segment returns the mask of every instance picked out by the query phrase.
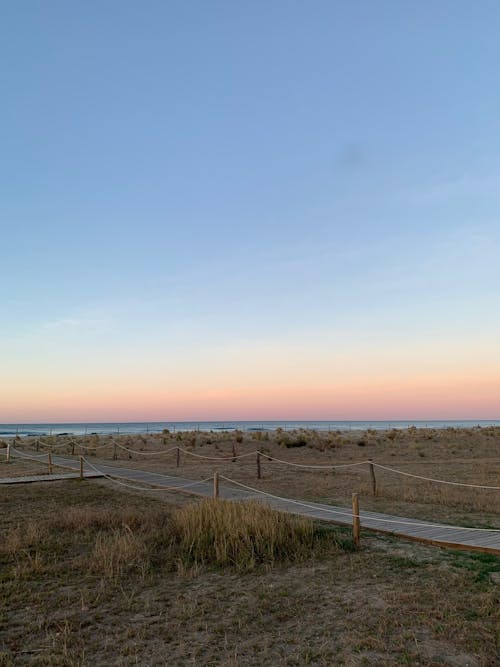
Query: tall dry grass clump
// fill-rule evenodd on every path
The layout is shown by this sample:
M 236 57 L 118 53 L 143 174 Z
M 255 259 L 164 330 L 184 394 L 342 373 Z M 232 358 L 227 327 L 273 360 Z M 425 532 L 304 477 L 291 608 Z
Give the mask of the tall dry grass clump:
M 190 567 L 201 565 L 234 566 L 240 570 L 249 570 L 260 564 L 272 564 L 278 561 L 291 561 L 299 559 L 312 552 L 316 534 L 311 520 L 278 512 L 257 502 L 235 502 L 219 500 L 206 500 L 178 510 L 173 515 L 174 526 L 177 532 L 177 554 L 183 566 Z
M 28 520 L 10 528 L 0 548 L 0 563 L 9 566 L 14 577 L 24 577 L 33 574 L 65 571 L 70 576 L 79 576 L 80 572 L 90 573 L 105 580 L 113 580 L 125 576 L 142 578 L 163 571 L 176 571 L 190 574 L 209 567 L 233 567 L 242 573 L 261 565 L 271 566 L 279 562 L 295 562 L 333 552 L 350 549 L 350 545 L 330 528 L 315 524 L 309 519 L 281 513 L 258 502 L 235 502 L 219 500 L 204 500 L 170 512 L 161 507 L 148 509 L 104 508 L 85 506 L 68 508 L 66 513 L 38 521 Z

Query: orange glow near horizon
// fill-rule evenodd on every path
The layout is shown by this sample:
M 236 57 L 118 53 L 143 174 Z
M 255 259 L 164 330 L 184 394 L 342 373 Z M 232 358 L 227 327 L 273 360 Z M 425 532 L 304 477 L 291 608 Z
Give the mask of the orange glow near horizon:
M 111 383 L 90 387 L 52 387 L 51 391 L 41 391 L 36 386 L 22 392 L 24 406 L 20 408 L 20 395 L 15 390 L 2 400 L 1 422 L 145 421 L 171 421 L 305 419 L 317 420 L 458 419 L 493 419 L 498 417 L 498 399 L 500 384 L 498 377 L 436 377 L 422 376 L 410 379 L 398 378 L 384 381 L 368 378 L 362 383 L 358 379 L 342 383 L 293 384 L 269 383 L 260 387 L 244 383 L 227 388 L 223 386 L 203 386 L 196 389 L 181 388 L 177 390 L 153 385 L 149 387 L 133 385 L 113 387 Z
M 368 420 L 495 419 L 499 417 L 500 372 L 498 341 L 493 336 L 488 340 L 456 339 L 450 342 L 417 340 L 397 344 L 372 338 L 368 341 L 339 342 L 322 340 L 248 342 L 237 345 L 201 345 L 173 358 L 154 347 L 136 352 L 119 349 L 90 356 L 87 364 L 76 365 L 54 353 L 51 365 L 41 358 L 24 358 L 24 363 L 5 370 L 4 382 L 0 386 L 0 423 L 99 421 L 316 420 Z

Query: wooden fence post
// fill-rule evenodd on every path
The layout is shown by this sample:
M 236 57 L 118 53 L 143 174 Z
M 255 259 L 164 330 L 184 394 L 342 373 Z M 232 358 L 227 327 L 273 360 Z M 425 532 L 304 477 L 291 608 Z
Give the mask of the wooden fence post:
M 260 451 L 258 451 L 257 454 L 256 462 L 257 464 L 257 478 L 260 479 L 261 479 L 261 464 Z
M 36 450 L 38 453 L 39 449 L 39 438 L 37 438 L 36 441 Z
M 214 498 L 219 498 L 219 474 L 216 470 L 216 472 L 214 472 L 213 485 L 213 494 Z
M 71 447 L 72 447 L 71 452 L 72 456 L 73 454 L 74 456 L 75 444 L 73 440 Z
M 236 462 L 236 454 L 235 445 L 233 442 L 232 449 L 232 454 L 233 458 L 232 461 L 233 463 Z
M 113 460 L 117 460 L 117 446 L 115 442 L 113 445 Z
M 179 446 L 177 446 L 176 461 L 176 467 L 178 468 L 180 464 L 180 450 Z
M 52 474 L 53 471 L 52 466 L 52 457 L 51 450 L 49 450 L 48 455 L 48 473 L 51 474 Z
M 83 480 L 84 476 L 84 463 L 83 456 L 81 456 L 79 457 L 80 463 L 80 480 Z
M 10 461 L 10 444 L 7 444 L 6 458 L 6 462 L 9 463 Z
M 376 492 L 377 490 L 375 473 L 373 464 L 372 459 L 369 459 L 369 467 L 371 483 L 372 493 L 373 496 L 376 496 Z
M 360 543 L 360 529 L 359 506 L 359 499 L 357 493 L 352 493 L 352 509 L 353 531 L 353 540 L 356 547 L 359 547 Z

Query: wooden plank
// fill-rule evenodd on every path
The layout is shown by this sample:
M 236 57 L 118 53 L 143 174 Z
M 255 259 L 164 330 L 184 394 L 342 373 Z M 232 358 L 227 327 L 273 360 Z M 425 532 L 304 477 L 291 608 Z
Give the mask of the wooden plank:
M 62 480 L 79 478 L 79 474 L 73 473 L 64 473 L 62 474 L 42 475 L 7 478 L 0 478 L 0 484 L 6 485 L 9 484 L 32 483 L 41 482 L 60 481 Z M 92 473 L 86 473 L 83 475 L 87 478 L 96 478 L 104 476 L 100 473 L 94 472 Z
M 500 547 L 500 536 L 471 536 L 470 538 L 464 537 L 459 541 L 465 544 L 487 546 L 491 546 L 496 544 Z

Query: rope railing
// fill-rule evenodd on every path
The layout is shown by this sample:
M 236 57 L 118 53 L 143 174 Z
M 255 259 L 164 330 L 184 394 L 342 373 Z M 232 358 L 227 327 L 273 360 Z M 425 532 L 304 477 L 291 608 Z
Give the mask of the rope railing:
M 125 446 L 119 443 L 112 441 L 110 444 L 130 453 L 145 456 L 163 455 L 168 454 L 178 449 L 177 447 L 173 447 L 166 450 L 151 451 L 145 452 L 147 451 L 135 450 Z
M 256 454 L 257 450 L 248 453 L 231 455 L 220 457 L 213 457 L 197 454 L 196 453 L 179 446 L 175 446 L 166 450 L 159 450 L 146 452 L 129 448 L 115 441 L 111 441 L 111 444 L 131 453 L 139 455 L 147 456 L 162 455 L 170 453 L 177 450 L 185 454 L 196 458 L 217 461 L 231 461 L 234 459 L 238 459 L 248 457 Z
M 426 476 L 417 475 L 388 467 L 374 462 L 371 462 L 373 466 L 397 474 L 430 482 L 463 487 L 494 490 L 500 490 L 500 486 L 496 486 L 482 485 L 458 482 L 425 477 Z
M 272 498 L 280 501 L 287 502 L 313 510 L 354 518 L 365 519 L 386 523 L 390 523 L 420 527 L 440 528 L 473 531 L 485 531 L 495 533 L 500 533 L 500 529 L 486 528 L 473 528 L 444 524 L 427 523 L 411 521 L 405 521 L 393 519 L 383 518 L 359 514 L 354 514 L 351 512 L 343 512 L 339 510 L 335 510 L 318 505 L 313 505 L 293 499 L 279 496 L 260 490 L 224 476 L 220 474 L 220 479 L 236 485 L 254 493 Z
M 499 491 L 500 486 L 470 483 L 434 478 L 407 472 L 369 460 L 341 464 L 321 465 L 306 464 L 283 460 L 259 450 L 238 454 L 217 457 L 198 454 L 179 446 L 175 446 L 168 449 L 146 452 L 129 448 L 114 440 L 98 445 L 84 445 L 75 440 L 54 445 L 40 441 L 43 446 L 54 448 L 74 444 L 86 450 L 94 450 L 109 447 L 116 447 L 133 454 L 145 456 L 165 455 L 174 452 L 181 453 L 201 460 L 221 462 L 233 462 L 240 459 L 256 456 L 261 460 L 266 458 L 269 463 L 285 465 L 296 468 L 315 470 L 331 470 L 351 468 L 367 465 L 395 474 L 433 483 L 466 488 Z M 38 458 L 43 458 L 46 454 L 41 454 Z
M 33 454 L 32 453 L 28 454 L 11 446 L 11 452 L 16 454 L 22 459 L 26 459 L 41 463 L 43 458 L 47 458 L 47 462 L 49 463 L 49 468 L 53 465 L 57 467 L 69 469 L 74 471 L 74 466 L 63 465 L 65 464 L 52 461 L 50 457 L 50 452 L 39 455 Z
M 70 440 L 63 443 L 52 444 L 39 441 L 41 445 L 51 448 L 56 448 L 74 444 L 83 449 L 92 450 L 115 446 L 125 451 L 142 456 L 151 456 L 168 454 L 177 450 L 189 456 L 200 459 L 214 461 L 233 461 L 239 459 L 245 458 L 259 454 L 270 462 L 274 462 L 295 467 L 310 469 L 332 469 L 352 467 L 362 465 L 369 462 L 364 460 L 364 461 L 352 463 L 331 465 L 313 465 L 296 463 L 279 459 L 259 450 L 253 450 L 246 453 L 215 457 L 198 454 L 179 446 L 175 446 L 166 450 L 144 451 L 130 448 L 114 440 L 109 441 L 100 445 L 86 445 L 74 440 Z
M 146 451 L 134 449 L 127 447 L 121 443 L 114 440 L 110 440 L 105 443 L 93 445 L 85 445 L 76 440 L 72 439 L 59 443 L 49 443 L 39 440 L 39 444 L 45 447 L 56 449 L 74 444 L 82 449 L 93 450 L 101 449 L 115 446 L 127 452 L 139 455 L 146 456 L 165 455 L 178 450 L 183 453 L 190 456 L 201 459 L 217 461 L 230 461 L 256 455 L 259 450 L 255 450 L 242 454 L 229 455 L 221 457 L 212 457 L 198 454 L 179 446 L 175 446 L 165 450 L 161 449 L 153 451 Z
M 140 487 L 120 482 L 114 477 L 121 477 L 117 475 L 109 475 L 94 465 L 87 459 L 84 457 L 80 457 L 86 465 L 103 477 L 137 490 L 161 491 L 166 489 L 179 490 L 184 488 L 188 488 L 211 481 L 212 477 L 200 481 L 190 482 L 184 485 L 166 486 L 160 489 L 153 489 L 149 487 Z M 22 459 L 26 459 L 41 462 L 40 459 L 49 457 L 49 453 L 45 453 L 40 455 L 28 454 L 11 446 L 11 452 L 17 454 Z M 56 460 L 53 465 L 74 471 L 75 471 L 75 467 L 71 465 L 66 465 Z M 155 476 L 168 478 L 169 477 L 155 472 Z M 72 459 L 66 460 L 72 464 Z
M 271 461 L 295 467 L 306 468 L 304 469 L 328 470 L 352 467 L 369 464 L 370 462 L 369 460 L 365 460 L 358 462 L 348 463 L 344 464 L 326 465 L 313 465 L 297 463 L 286 461 L 264 454 L 260 452 L 261 456 L 265 457 L 269 461 Z
M 75 445 L 83 449 L 91 449 L 89 450 L 103 449 L 109 447 L 109 443 L 98 444 L 94 445 L 85 445 L 78 441 L 73 439 L 69 440 L 59 443 L 48 443 L 43 441 L 39 438 L 38 443 L 41 445 L 50 449 L 55 449 L 69 446 L 70 445 Z
M 355 543 L 359 545 L 359 526 L 363 520 L 365 527 L 371 527 L 367 523 L 383 524 L 382 530 L 388 526 L 408 526 L 414 528 L 423 528 L 458 531 L 488 534 L 500 534 L 500 529 L 459 526 L 460 525 L 433 523 L 417 520 L 376 516 L 371 512 L 360 513 L 357 498 L 359 494 L 353 494 L 353 507 L 352 511 L 330 508 L 320 504 L 314 504 L 292 498 L 284 497 L 256 488 L 215 472 L 213 476 L 215 497 L 219 497 L 219 478 L 230 484 L 245 490 L 260 498 L 269 498 L 287 504 L 290 512 L 290 505 L 316 512 L 311 518 L 318 518 L 317 513 L 346 518 L 353 522 L 353 532 Z M 80 473 L 83 478 L 84 464 L 100 476 L 118 485 L 138 491 L 151 492 L 179 491 L 186 490 L 209 483 L 213 477 L 181 484 L 171 484 L 172 477 L 155 473 L 155 480 L 150 483 L 145 480 L 149 486 L 130 484 L 130 472 L 146 472 L 123 469 L 124 473 L 129 472 L 129 476 L 103 470 L 80 455 Z M 47 456 L 49 461 L 49 470 L 51 463 L 51 452 L 41 455 L 33 455 L 23 452 L 12 447 L 13 452 L 23 458 L 39 461 L 41 457 Z M 407 532 L 406 536 L 448 542 L 446 535 L 436 536 L 415 535 Z M 75 470 L 74 467 L 64 465 L 62 457 L 58 457 L 54 465 Z M 374 464 L 390 472 L 405 474 L 403 471 L 399 471 L 380 464 Z M 443 481 L 410 474 L 410 476 L 437 482 Z M 157 477 L 164 477 L 166 481 L 162 482 L 158 481 Z M 206 488 L 201 494 L 208 495 Z M 372 462 L 358 462 L 358 465 Z M 498 488 L 479 486 L 479 488 Z M 74 460 L 65 460 L 74 464 Z M 470 487 L 479 485 L 464 485 Z
M 189 484 L 177 485 L 166 485 L 160 488 L 142 487 L 128 484 L 124 482 L 120 481 L 120 476 L 116 475 L 108 475 L 82 456 L 85 465 L 86 464 L 96 472 L 100 474 L 103 477 L 113 482 L 132 489 L 146 491 L 164 492 L 170 490 L 180 490 L 194 487 L 212 481 L 212 476 L 203 480 L 187 483 Z
M 68 446 L 73 444 L 83 449 L 90 450 L 102 449 L 115 446 L 127 452 L 139 455 L 146 456 L 164 455 L 172 452 L 178 450 L 190 456 L 202 459 L 218 461 L 238 459 L 247 457 L 258 454 L 257 450 L 242 454 L 229 455 L 224 457 L 213 457 L 197 454 L 179 446 L 175 446 L 165 450 L 161 449 L 153 451 L 145 451 L 130 448 L 114 440 L 110 440 L 105 443 L 93 445 L 85 445 L 76 440 L 72 439 L 59 443 L 49 443 L 39 440 L 39 444 L 45 447 L 56 449 Z
M 203 455 L 197 454 L 183 448 L 179 447 L 179 450 L 186 454 L 196 458 L 208 460 L 223 461 L 231 461 L 234 459 L 238 459 L 256 455 L 258 452 L 257 449 L 247 453 L 236 455 L 230 455 L 222 457 L 211 457 Z
M 27 454 L 26 452 L 17 449 L 12 446 L 10 446 L 11 453 L 12 452 L 14 452 L 20 455 L 20 458 L 26 458 L 32 460 L 39 460 L 48 456 L 48 453 L 38 454 L 31 454 L 33 453 Z

